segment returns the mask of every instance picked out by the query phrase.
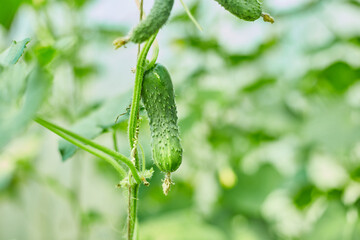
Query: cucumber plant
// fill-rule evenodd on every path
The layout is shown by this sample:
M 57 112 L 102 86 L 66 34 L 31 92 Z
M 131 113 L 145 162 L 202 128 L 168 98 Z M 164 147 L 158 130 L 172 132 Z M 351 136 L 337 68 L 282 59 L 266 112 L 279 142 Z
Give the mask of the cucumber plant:
M 74 145 L 102 159 L 112 165 L 119 174 L 121 181 L 119 185 L 128 189 L 128 205 L 127 240 L 138 239 L 136 228 L 137 222 L 137 209 L 140 184 L 149 185 L 147 179 L 151 177 L 153 171 L 145 169 L 145 159 L 143 153 L 141 162 L 138 153 L 138 147 L 142 148 L 138 142 L 140 106 L 140 100 L 143 102 L 150 121 L 152 156 L 156 165 L 165 175 L 163 182 L 163 191 L 166 196 L 169 192 L 172 183 L 170 174 L 179 168 L 182 162 L 183 149 L 182 149 L 177 121 L 177 114 L 174 91 L 170 74 L 164 66 L 156 63 L 159 50 L 159 46 L 154 44 L 154 53 L 151 61 L 147 61 L 147 55 L 155 40 L 158 32 L 168 19 L 174 4 L 174 0 L 156 0 L 147 17 L 143 19 L 142 1 L 135 0 L 138 4 L 140 11 L 140 22 L 127 36 L 116 39 L 113 44 L 118 48 L 129 42 L 138 43 L 139 45 L 134 86 L 128 121 L 128 134 L 130 149 L 130 156 L 126 156 L 118 152 L 96 143 L 82 136 L 36 116 L 35 121 Z M 256 0 L 215 0 L 224 8 L 239 18 L 248 21 L 254 21 L 262 16 L 265 22 L 275 22 L 269 14 L 263 13 L 261 4 Z M 182 0 L 180 0 L 190 18 L 200 30 L 201 28 Z M 142 48 L 139 43 L 145 43 Z

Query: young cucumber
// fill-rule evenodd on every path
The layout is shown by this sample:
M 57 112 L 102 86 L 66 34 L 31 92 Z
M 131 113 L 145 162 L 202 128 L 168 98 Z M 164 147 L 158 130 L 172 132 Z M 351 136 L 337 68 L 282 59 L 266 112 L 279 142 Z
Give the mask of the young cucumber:
M 143 20 L 134 28 L 130 34 L 130 41 L 137 43 L 141 43 L 147 40 L 161 28 L 165 24 L 169 17 L 175 0 L 155 0 L 154 4 L 148 16 Z
M 142 99 L 150 121 L 150 126 L 152 141 L 151 143 L 152 147 L 152 155 L 156 165 L 162 171 L 168 174 L 178 169 L 182 161 L 182 149 L 179 136 L 179 132 L 177 122 L 177 112 L 174 97 L 174 92 L 171 78 L 166 68 L 160 64 L 156 64 L 153 68 L 146 72 L 144 76 L 142 88 Z
M 254 21 L 262 16 L 262 9 L 261 4 L 257 1 L 259 0 L 215 0 L 221 5 L 228 11 L 239 18 L 248 21 Z

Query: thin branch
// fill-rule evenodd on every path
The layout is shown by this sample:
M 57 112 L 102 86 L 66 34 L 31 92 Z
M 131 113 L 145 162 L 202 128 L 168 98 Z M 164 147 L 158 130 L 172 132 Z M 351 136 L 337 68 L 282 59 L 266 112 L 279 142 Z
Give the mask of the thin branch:
M 117 152 L 119 152 L 118 145 L 117 136 L 116 132 L 116 128 L 114 128 L 112 134 L 113 140 L 114 150 Z
M 81 142 L 109 155 L 118 160 L 119 160 L 127 165 L 132 173 L 137 183 L 141 183 L 141 180 L 139 175 L 136 169 L 132 163 L 127 157 L 106 147 L 96 143 L 75 133 L 65 129 L 55 124 L 49 122 L 41 118 L 37 117 L 34 120 L 43 126 L 51 130 L 50 128 L 55 129 L 70 136 L 71 138 L 75 139 L 81 143 Z
M 194 24 L 198 29 L 198 30 L 202 32 L 203 30 L 202 28 L 195 18 L 191 13 L 189 9 L 183 0 L 180 0 L 180 1 L 188 16 Z
M 75 139 L 70 136 L 67 135 L 59 130 L 55 128 L 38 118 L 36 118 L 35 121 L 44 127 L 66 140 L 78 147 L 106 161 L 114 167 L 118 172 L 121 176 L 122 178 L 126 177 L 126 172 L 123 168 L 118 162 L 111 158 L 97 151 L 92 148 L 87 146 Z
M 151 69 L 155 64 L 157 60 L 159 53 L 159 46 L 156 40 L 153 45 L 153 54 L 151 59 L 148 65 L 147 64 L 147 69 L 145 70 Z
M 145 172 L 146 168 L 146 162 L 144 150 L 141 144 L 139 142 L 140 152 L 141 150 L 142 162 L 142 171 Z
M 156 37 L 155 33 L 146 43 L 141 52 L 137 63 L 136 70 L 135 83 L 134 90 L 131 107 L 129 121 L 129 132 L 128 130 L 130 147 L 132 150 L 134 146 L 136 128 L 137 124 L 137 121 L 139 113 L 139 109 L 141 94 L 142 83 L 144 72 L 144 68 L 147 54 L 150 48 Z M 136 168 L 138 165 L 140 164 L 136 164 Z

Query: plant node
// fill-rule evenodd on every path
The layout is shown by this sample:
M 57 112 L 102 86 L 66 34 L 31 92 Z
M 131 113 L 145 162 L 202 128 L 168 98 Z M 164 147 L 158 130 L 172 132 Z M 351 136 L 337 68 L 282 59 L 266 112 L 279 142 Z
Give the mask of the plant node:
M 142 178 L 143 184 L 148 187 L 149 185 L 150 187 L 150 183 L 144 178 Z
M 149 186 L 151 184 L 146 180 L 149 179 L 152 177 L 154 171 L 152 167 L 151 169 L 143 171 L 140 173 L 141 179 L 142 181 L 145 186 Z
M 130 186 L 129 179 L 128 177 L 127 177 L 123 179 L 115 186 L 118 188 L 128 188 Z

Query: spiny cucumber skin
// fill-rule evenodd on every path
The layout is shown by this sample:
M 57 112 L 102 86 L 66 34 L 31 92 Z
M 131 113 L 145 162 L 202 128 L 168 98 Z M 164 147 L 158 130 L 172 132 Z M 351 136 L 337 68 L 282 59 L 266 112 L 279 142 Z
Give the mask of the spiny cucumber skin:
M 175 0 L 155 0 L 154 4 L 148 16 L 137 25 L 132 31 L 130 35 L 130 41 L 137 43 L 141 43 L 147 40 L 161 28 L 165 24 L 169 17 Z
M 177 121 L 177 113 L 174 96 L 174 92 L 171 78 L 166 68 L 160 64 L 156 64 L 155 67 L 145 73 L 143 81 L 142 92 L 142 100 L 145 106 L 150 122 L 152 153 L 155 163 L 160 170 L 167 173 L 169 172 L 173 172 L 178 169 L 182 161 L 182 153 L 183 151 L 181 146 Z
M 256 0 L 214 0 L 216 1 L 228 11 L 239 18 L 248 21 L 254 21 L 261 17 L 262 12 L 262 8 L 260 3 Z

